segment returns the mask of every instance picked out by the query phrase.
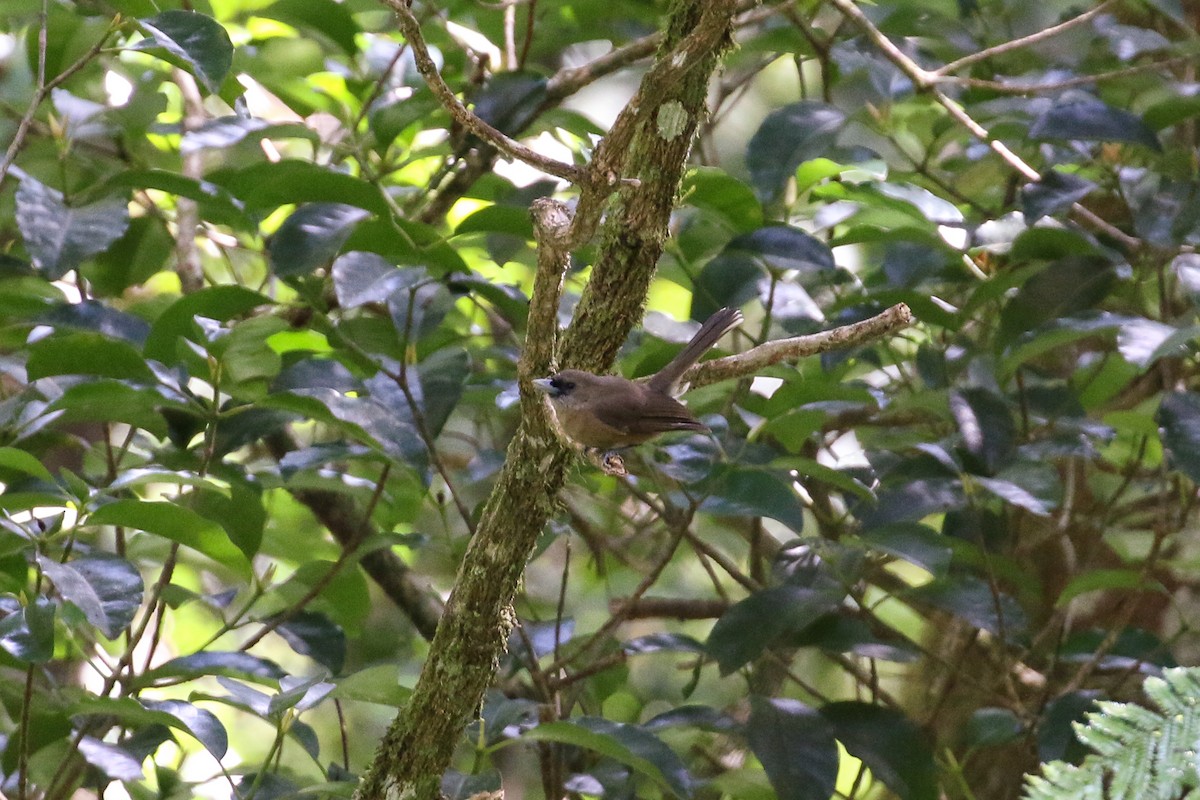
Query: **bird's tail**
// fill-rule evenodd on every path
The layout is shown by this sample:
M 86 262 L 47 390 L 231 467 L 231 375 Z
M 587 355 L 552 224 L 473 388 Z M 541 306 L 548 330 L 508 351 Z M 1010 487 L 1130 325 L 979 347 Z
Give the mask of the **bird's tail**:
M 740 310 L 726 307 L 714 313 L 707 319 L 685 347 L 660 371 L 648 379 L 647 383 L 650 388 L 673 396 L 678 383 L 685 373 L 726 333 L 741 324 L 743 317 Z

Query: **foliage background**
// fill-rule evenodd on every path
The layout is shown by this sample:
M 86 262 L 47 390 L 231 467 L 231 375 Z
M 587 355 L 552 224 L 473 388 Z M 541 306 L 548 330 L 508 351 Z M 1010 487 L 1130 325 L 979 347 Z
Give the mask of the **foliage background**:
M 1084 756 L 1069 727 L 1100 699 L 1139 699 L 1140 677 L 1195 660 L 1193 508 L 1200 471 L 1200 397 L 1194 392 L 1198 261 L 1196 9 L 1174 2 L 892 2 L 871 6 L 802 0 L 741 8 L 684 181 L 644 321 L 619 356 L 624 375 L 652 373 L 713 309 L 737 304 L 749 318 L 727 349 L 827 329 L 905 301 L 922 323 L 898 336 L 693 392 L 688 401 L 715 432 L 642 448 L 629 480 L 576 466 L 525 572 L 507 655 L 441 786 L 451 797 L 504 787 L 508 796 L 1015 797 L 1040 760 Z M 369 1 L 0 3 L 0 142 L 9 142 L 0 174 L 0 510 L 0 772 L 6 797 L 349 795 L 422 666 L 433 629 L 518 421 L 516 376 L 536 263 L 529 203 L 570 187 L 509 161 L 454 121 L 424 85 L 388 7 Z M 664 20 L 682 3 L 450 3 L 414 7 L 446 80 L 485 121 L 565 162 L 585 164 L 645 70 Z M 560 316 L 565 323 L 596 261 L 619 242 L 577 247 Z

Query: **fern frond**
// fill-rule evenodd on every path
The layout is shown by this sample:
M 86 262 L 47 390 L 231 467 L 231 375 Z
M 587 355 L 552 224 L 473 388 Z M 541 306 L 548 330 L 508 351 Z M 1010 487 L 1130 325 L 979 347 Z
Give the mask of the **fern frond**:
M 1078 767 L 1061 761 L 1042 764 L 1042 776 L 1027 776 L 1025 800 L 1200 800 L 1200 776 L 1197 753 L 1200 749 L 1200 668 L 1172 668 L 1164 671 L 1162 678 L 1150 677 L 1144 684 L 1145 693 L 1155 708 L 1148 708 L 1130 703 L 1100 702 L 1097 710 L 1088 714 L 1086 724 L 1075 723 L 1076 737 L 1094 751 Z

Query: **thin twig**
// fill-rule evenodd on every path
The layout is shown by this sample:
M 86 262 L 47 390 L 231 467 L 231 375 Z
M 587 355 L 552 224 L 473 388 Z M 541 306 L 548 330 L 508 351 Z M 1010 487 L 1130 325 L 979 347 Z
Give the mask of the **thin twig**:
M 115 27 L 115 20 L 101 38 L 74 62 L 53 78 L 47 81 L 45 77 L 45 56 L 47 36 L 44 12 L 39 33 L 39 44 L 37 88 L 25 113 L 18 124 L 14 137 L 0 162 L 0 188 L 2 188 L 10 173 L 11 167 L 22 147 L 32 125 L 38 109 L 52 90 L 56 88 L 89 63 L 103 48 Z
M 406 0 L 387 0 L 388 4 L 395 12 L 401 29 L 412 51 L 417 68 L 434 94 L 455 120 L 471 132 L 488 142 L 511 158 L 522 161 L 547 173 L 574 183 L 581 183 L 586 176 L 586 171 L 573 165 L 564 163 L 540 154 L 503 133 L 466 108 L 442 78 L 429 52 L 420 29 L 420 24 L 409 8 Z
M 918 90 L 929 92 L 948 113 L 974 136 L 985 143 L 1008 164 L 1030 182 L 1040 181 L 1041 174 L 999 140 L 992 138 L 989 132 L 969 115 L 961 105 L 937 88 L 939 74 L 923 68 L 903 52 L 859 10 L 852 0 L 830 0 L 847 18 L 858 24 L 868 38 L 903 72 L 911 79 Z M 1091 227 L 1109 236 L 1131 251 L 1140 248 L 1141 242 L 1100 217 L 1078 202 L 1071 207 L 1074 215 Z
M 956 72 L 968 66 L 1036 43 L 1052 37 L 1093 18 L 1101 13 L 1113 4 L 1114 0 L 1105 0 L 1093 8 L 1061 23 L 1041 30 L 1029 35 L 1008 41 L 964 56 L 933 71 L 933 75 L 940 77 Z

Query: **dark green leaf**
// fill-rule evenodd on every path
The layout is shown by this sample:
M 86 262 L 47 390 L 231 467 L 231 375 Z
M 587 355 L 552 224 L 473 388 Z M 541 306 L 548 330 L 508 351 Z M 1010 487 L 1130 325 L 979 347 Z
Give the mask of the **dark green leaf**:
M 228 736 L 224 727 L 215 715 L 188 702 L 168 699 L 170 700 L 142 700 L 147 709 L 165 713 L 177 721 L 176 727 L 181 726 L 199 741 L 209 753 L 219 760 L 223 758 L 228 748 Z
M 142 601 L 144 586 L 141 576 L 132 563 L 114 556 L 99 552 L 62 563 L 38 555 L 38 564 L 62 596 L 80 609 L 91 624 L 97 628 L 109 639 L 115 639 L 132 621 Z
M 472 233 L 503 233 L 529 240 L 533 240 L 533 227 L 529 209 L 503 205 L 489 205 L 471 214 L 461 221 L 455 229 L 456 236 Z
M 202 217 L 208 221 L 246 231 L 253 230 L 254 226 L 246 214 L 241 203 L 225 188 L 206 180 L 200 180 L 162 169 L 121 170 L 107 182 L 106 187 L 133 189 L 152 189 L 196 201 Z
M 970 748 L 987 747 L 1003 745 L 1013 741 L 1023 734 L 1024 726 L 1011 710 L 1000 708 L 980 708 L 973 713 L 965 728 L 964 735 L 964 744 Z
M 346 5 L 332 0 L 279 0 L 257 13 L 265 17 L 277 19 L 307 31 L 328 37 L 348 55 L 356 56 L 358 49 L 355 39 L 360 30 L 350 10 Z
M 24 174 L 16 193 L 16 220 L 35 267 L 47 280 L 56 280 L 71 270 L 78 268 L 85 260 L 104 251 L 123 234 L 129 223 L 128 200 L 122 197 L 107 198 L 86 206 L 69 207 L 61 193 Z
M 382 257 L 373 253 L 355 251 L 340 255 L 332 264 L 333 283 L 339 305 L 345 309 L 352 309 L 368 303 L 384 303 L 398 287 L 408 285 L 425 273 L 420 271 L 399 269 Z
M 1046 109 L 1034 120 L 1029 130 L 1030 137 L 1036 139 L 1059 139 L 1096 142 L 1117 141 L 1141 144 L 1156 150 L 1161 150 L 1162 146 L 1154 132 L 1137 116 L 1129 112 L 1114 108 L 1093 97 L 1086 96 L 1071 102 L 1058 101 L 1047 105 Z
M 1025 220 L 1028 224 L 1032 224 L 1045 216 L 1051 216 L 1067 209 L 1076 202 L 1087 196 L 1096 187 L 1094 183 L 1075 175 L 1054 170 L 1045 172 L 1040 181 L 1028 184 L 1022 189 L 1022 197 Z
M 1200 483 L 1200 396 L 1193 392 L 1171 392 L 1164 395 L 1155 419 L 1160 427 L 1160 436 L 1171 466 L 1187 475 L 1193 482 Z
M 225 321 L 248 312 L 257 307 L 274 304 L 271 299 L 254 291 L 235 285 L 226 285 L 205 288 L 181 297 L 170 305 L 155 321 L 146 340 L 144 351 L 147 358 L 169 364 L 178 361 L 177 348 L 178 340 L 195 336 L 195 317 L 199 316 L 220 321 Z
M 833 272 L 836 268 L 832 252 L 827 244 L 798 228 L 787 225 L 770 225 L 739 236 L 728 242 L 727 251 L 741 252 L 757 257 L 773 273 L 779 275 L 787 271 L 796 270 L 799 274 L 799 281 L 804 284 L 806 278 L 813 274 Z
M 271 661 L 247 653 L 207 650 L 190 655 L 174 658 L 142 674 L 141 680 L 146 683 L 165 678 L 180 678 L 191 679 L 209 676 L 219 676 L 259 680 L 263 682 L 276 681 L 286 674 L 278 665 Z
M 1016 447 L 1016 427 L 1005 400 L 987 389 L 970 388 L 950 393 L 949 404 L 961 437 L 965 464 L 970 471 L 990 475 L 995 474 L 1011 457 Z
M 33 664 L 45 663 L 54 656 L 54 628 L 55 604 L 43 595 L 35 597 L 31 605 L 21 605 L 17 598 L 0 596 L 0 611 L 3 615 L 0 619 L 0 647 L 16 659 Z
M 721 170 L 708 167 L 697 167 L 688 172 L 682 184 L 682 193 L 686 204 L 712 213 L 723 219 L 734 232 L 747 233 L 762 226 L 763 214 L 761 206 L 750 187 Z
M 427 88 L 421 87 L 413 95 L 392 101 L 383 101 L 372 106 L 369 121 L 371 131 L 382 147 L 389 146 L 406 128 L 415 123 L 426 121 L 439 112 L 442 107 Z
M 80 332 L 64 335 L 49 336 L 30 346 L 26 368 L 30 379 L 61 375 L 89 375 L 147 383 L 154 382 L 154 375 L 137 349 L 126 342 L 97 334 Z
M 846 748 L 850 754 L 862 760 L 876 778 L 884 783 L 902 800 L 936 800 L 939 794 L 933 751 L 925 735 L 918 726 L 902 714 L 892 709 L 860 702 L 836 702 L 822 706 L 820 713 L 832 726 L 834 735 Z
M 233 46 L 225 29 L 211 17 L 189 11 L 169 10 L 150 18 L 139 20 L 141 27 L 149 37 L 138 44 L 135 49 L 148 50 L 160 48 L 183 63 L 204 85 L 211 94 L 218 92 L 232 64 Z
M 378 189 L 362 179 L 309 162 L 292 159 L 276 162 L 257 163 L 239 169 L 218 171 L 208 175 L 209 180 L 222 187 L 245 203 L 247 210 L 254 213 L 266 213 L 284 205 L 307 203 L 337 203 L 351 205 L 379 215 L 388 214 L 388 208 Z
M 622 649 L 627 655 L 646 654 L 660 652 L 677 652 L 700 653 L 706 652 L 704 644 L 690 636 L 664 632 L 637 637 L 624 643 Z
M 369 216 L 369 211 L 341 203 L 315 203 L 300 207 L 288 217 L 271 238 L 268 248 L 268 255 L 274 273 L 281 277 L 293 277 L 307 274 L 332 262 L 352 232 L 355 225 Z
M 1066 693 L 1051 700 L 1044 709 L 1037 725 L 1038 757 L 1040 761 L 1063 760 L 1077 763 L 1090 751 L 1077 740 L 1073 724 L 1084 722 L 1086 712 L 1095 710 L 1100 693 L 1094 689 Z
M 796 700 L 781 698 L 769 699 L 753 696 L 751 700 L 751 714 L 746 726 L 746 738 L 752 750 L 761 763 L 779 800 L 829 800 L 835 789 L 839 761 L 837 745 L 831 725 L 815 710 Z
M 100 741 L 92 736 L 83 736 L 77 744 L 79 753 L 89 765 L 98 769 L 107 777 L 117 781 L 137 781 L 144 778 L 141 761 L 122 747 Z
M 930 605 L 964 619 L 976 627 L 1009 640 L 1024 633 L 1027 627 L 1026 615 L 1019 604 L 1009 595 L 996 592 L 986 581 L 965 575 L 939 579 L 910 591 L 905 595 L 916 601 Z
M 676 797 L 687 798 L 691 796 L 690 779 L 678 758 L 654 736 L 635 727 L 596 718 L 582 718 L 570 721 L 560 721 L 543 724 L 523 733 L 520 739 L 526 741 L 546 741 L 572 745 L 590 750 L 612 759 L 654 782 L 664 791 Z
M 1105 297 L 1117 279 L 1112 264 L 1097 256 L 1068 256 L 1053 263 L 1029 279 L 1003 309 L 998 340 L 1010 345 L 1017 336 L 1049 322 L 1070 316 L 1093 307 Z
M 249 576 L 250 566 L 246 557 L 232 542 L 223 528 L 186 507 L 174 503 L 131 500 L 118 500 L 100 507 L 87 520 L 92 525 L 110 525 L 127 527 L 164 537 L 200 552 L 245 577 Z
M 420 364 L 418 368 L 421 394 L 421 405 L 426 427 L 432 437 L 438 436 L 461 398 L 470 372 L 470 355 L 465 349 L 453 347 L 438 350 Z
M 831 150 L 845 121 L 845 114 L 835 107 L 815 101 L 804 100 L 781 108 L 769 113 L 748 144 L 746 162 L 754 187 L 759 197 L 765 200 L 775 200 L 803 162 L 825 155 Z
M 709 495 L 701 504 L 701 509 L 717 515 L 754 517 L 765 516 L 779 521 L 798 533 L 802 530 L 804 517 L 803 507 L 796 492 L 789 481 L 782 475 L 773 471 L 729 465 L 723 465 L 711 473 L 710 479 L 704 486 Z
M 151 327 L 143 319 L 96 301 L 84 301 L 56 306 L 41 316 L 38 322 L 60 329 L 70 329 L 101 334 L 106 337 L 121 340 L 140 346 L 144 343 Z
M 706 644 L 709 654 L 717 660 L 722 675 L 727 675 L 758 657 L 780 637 L 789 633 L 797 633 L 837 607 L 845 595 L 844 591 L 832 584 L 821 582 L 815 588 L 790 585 L 772 587 L 758 591 L 730 607 L 713 626 Z
M 1004 468 L 993 477 L 975 476 L 975 482 L 1008 503 L 1024 509 L 1038 516 L 1047 516 L 1060 504 L 1062 492 L 1061 478 L 1054 465 L 1039 461 L 1019 461 Z
M 346 639 L 344 631 L 325 615 L 319 612 L 304 611 L 294 614 L 275 628 L 293 650 L 302 655 L 310 657 L 336 675 L 341 671 L 345 660 L 346 650 Z
M 294 123 L 279 123 L 273 124 L 261 119 L 251 117 L 230 116 L 210 120 L 183 135 L 179 150 L 185 154 L 192 154 L 205 149 L 222 149 L 232 147 L 246 140 L 256 141 L 261 139 L 304 138 L 316 142 L 319 138 L 316 133 L 302 124 Z
M 757 296 L 759 284 L 767 277 L 767 270 L 757 259 L 747 253 L 726 251 L 708 261 L 694 280 L 692 303 L 690 315 L 693 319 L 706 319 L 722 307 L 738 307 Z
M 904 522 L 865 529 L 860 536 L 871 547 L 898 557 L 923 568 L 936 577 L 945 575 L 950 563 L 952 551 L 943 535 L 924 525 Z
M 530 72 L 504 71 L 492 74 L 487 82 L 473 97 L 474 110 L 479 117 L 502 132 L 511 136 L 521 133 L 534 118 L 545 98 L 547 80 L 538 74 Z

